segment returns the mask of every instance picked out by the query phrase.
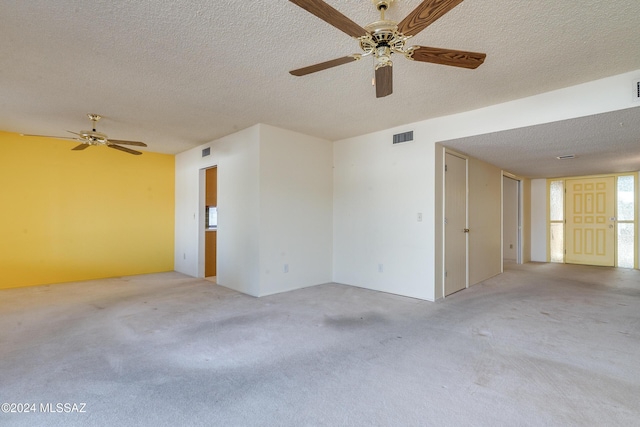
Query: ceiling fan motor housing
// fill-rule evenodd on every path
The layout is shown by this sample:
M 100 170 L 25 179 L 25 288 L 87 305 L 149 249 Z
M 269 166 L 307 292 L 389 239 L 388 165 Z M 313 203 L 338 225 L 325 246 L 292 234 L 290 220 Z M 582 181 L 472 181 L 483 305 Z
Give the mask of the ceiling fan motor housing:
M 396 22 L 388 20 L 381 20 L 369 24 L 365 27 L 367 34 L 360 38 L 360 46 L 363 50 L 365 56 L 373 53 L 375 60 L 375 69 L 385 66 L 391 66 L 392 64 L 390 57 L 392 53 L 398 53 L 406 55 L 408 50 L 405 47 L 405 41 L 409 38 L 399 33 Z
M 93 145 L 103 145 L 107 144 L 108 139 L 106 134 L 98 132 L 94 130 L 90 131 L 82 130 L 80 133 L 81 138 L 88 144 Z

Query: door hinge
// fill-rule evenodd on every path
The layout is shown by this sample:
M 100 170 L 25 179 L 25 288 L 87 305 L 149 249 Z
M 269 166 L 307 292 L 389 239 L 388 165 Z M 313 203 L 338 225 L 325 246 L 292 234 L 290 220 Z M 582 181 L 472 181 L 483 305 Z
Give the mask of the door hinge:
M 445 166 L 445 172 L 449 171 L 448 170 L 448 166 L 446 164 Z

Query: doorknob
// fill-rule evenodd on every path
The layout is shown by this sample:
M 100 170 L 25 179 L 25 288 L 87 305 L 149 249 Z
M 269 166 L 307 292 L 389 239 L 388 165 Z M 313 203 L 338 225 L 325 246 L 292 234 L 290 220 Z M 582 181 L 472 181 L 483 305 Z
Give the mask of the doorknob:
M 464 234 L 465 233 L 469 233 L 469 229 L 468 228 L 464 228 L 466 229 L 463 229 Z

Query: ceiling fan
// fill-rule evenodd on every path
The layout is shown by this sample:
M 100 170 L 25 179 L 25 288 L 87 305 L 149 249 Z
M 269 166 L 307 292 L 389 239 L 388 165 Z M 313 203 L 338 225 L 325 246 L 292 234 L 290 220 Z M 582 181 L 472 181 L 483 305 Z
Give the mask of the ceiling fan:
M 78 134 L 77 132 L 67 131 L 72 134 L 76 135 L 76 137 L 63 137 L 57 136 L 35 135 L 22 134 L 22 136 L 33 136 L 46 137 L 60 139 L 69 139 L 79 141 L 82 143 L 71 150 L 83 150 L 92 145 L 104 145 L 108 147 L 136 155 L 142 154 L 141 152 L 125 147 L 120 146 L 123 145 L 130 145 L 134 146 L 147 147 L 147 144 L 137 141 L 133 141 L 109 139 L 106 134 L 96 131 L 96 123 L 103 117 L 97 114 L 88 113 L 87 115 L 92 123 L 92 131 L 82 130 Z
M 425 0 L 412 12 L 399 23 L 385 19 L 384 14 L 394 0 L 371 0 L 381 15 L 380 20 L 370 23 L 363 28 L 322 0 L 289 0 L 333 26 L 358 40 L 363 53 L 351 55 L 290 71 L 293 76 L 302 76 L 355 61 L 370 55 L 374 57 L 376 95 L 377 99 L 392 94 L 392 67 L 391 54 L 398 53 L 411 60 L 474 69 L 481 65 L 487 54 L 474 52 L 419 46 L 405 46 L 407 41 L 455 7 L 464 0 Z

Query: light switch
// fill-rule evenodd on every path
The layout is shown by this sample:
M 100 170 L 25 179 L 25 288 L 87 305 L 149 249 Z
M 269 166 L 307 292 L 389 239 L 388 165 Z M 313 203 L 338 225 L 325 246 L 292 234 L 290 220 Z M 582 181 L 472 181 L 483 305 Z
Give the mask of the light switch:
M 422 214 L 423 213 L 419 212 L 417 214 L 417 220 L 418 222 L 422 222 Z

